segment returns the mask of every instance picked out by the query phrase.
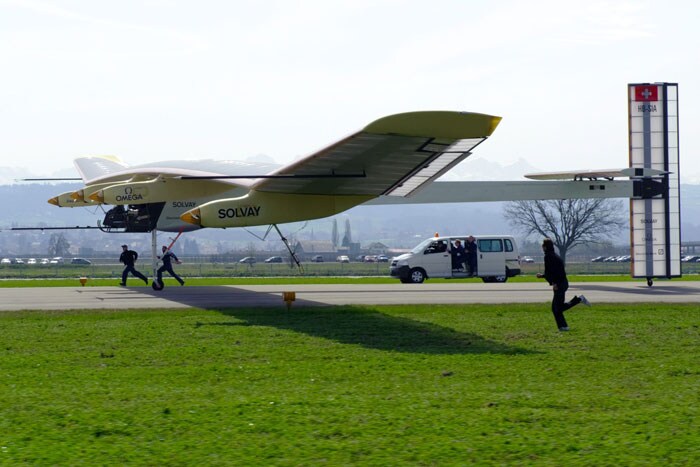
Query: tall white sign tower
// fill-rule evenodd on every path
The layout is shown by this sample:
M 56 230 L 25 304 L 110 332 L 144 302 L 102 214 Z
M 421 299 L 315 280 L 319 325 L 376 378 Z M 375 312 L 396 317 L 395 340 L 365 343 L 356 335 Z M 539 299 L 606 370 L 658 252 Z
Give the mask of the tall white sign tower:
M 629 131 L 629 151 L 630 167 L 636 169 L 655 169 L 665 172 L 660 176 L 643 178 L 634 188 L 634 196 L 630 202 L 630 214 L 632 257 L 632 277 L 646 278 L 650 286 L 654 278 L 681 277 L 680 258 L 680 226 L 678 88 L 677 83 L 641 83 L 628 85 Z

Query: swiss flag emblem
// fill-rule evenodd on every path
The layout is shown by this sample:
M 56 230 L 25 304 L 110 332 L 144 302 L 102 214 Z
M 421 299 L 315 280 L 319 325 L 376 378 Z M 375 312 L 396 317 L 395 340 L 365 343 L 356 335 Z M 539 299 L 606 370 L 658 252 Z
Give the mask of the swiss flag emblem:
M 649 102 L 650 101 L 658 101 L 658 87 L 653 85 L 648 86 L 635 86 L 635 101 Z

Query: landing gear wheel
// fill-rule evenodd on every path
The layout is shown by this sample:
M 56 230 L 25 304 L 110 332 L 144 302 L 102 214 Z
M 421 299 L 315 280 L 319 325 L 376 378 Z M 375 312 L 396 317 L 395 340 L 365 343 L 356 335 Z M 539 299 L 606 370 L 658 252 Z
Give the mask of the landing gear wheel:
M 152 286 L 153 290 L 159 291 L 163 289 L 164 288 L 164 284 L 162 281 L 154 280 L 152 282 Z
M 651 278 L 647 278 L 647 284 L 650 288 L 653 284 L 653 279 Z

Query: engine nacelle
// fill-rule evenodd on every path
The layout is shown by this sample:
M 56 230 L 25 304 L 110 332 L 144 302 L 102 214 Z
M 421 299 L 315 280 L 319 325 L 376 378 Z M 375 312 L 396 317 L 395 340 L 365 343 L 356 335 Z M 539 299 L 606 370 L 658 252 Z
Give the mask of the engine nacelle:
M 94 206 L 96 203 L 91 200 L 86 200 L 76 199 L 72 196 L 74 192 L 66 192 L 49 199 L 48 203 L 61 207 L 79 207 Z

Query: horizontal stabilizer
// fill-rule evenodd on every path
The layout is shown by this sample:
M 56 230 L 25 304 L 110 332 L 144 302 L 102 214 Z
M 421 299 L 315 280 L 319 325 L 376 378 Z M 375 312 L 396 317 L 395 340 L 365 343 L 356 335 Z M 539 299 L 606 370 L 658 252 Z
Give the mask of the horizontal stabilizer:
M 590 180 L 601 179 L 611 179 L 623 177 L 636 178 L 660 176 L 669 173 L 661 170 L 646 168 L 632 168 L 614 169 L 586 170 L 559 172 L 548 172 L 527 174 L 523 177 L 533 180 L 581 180 L 586 179 Z

